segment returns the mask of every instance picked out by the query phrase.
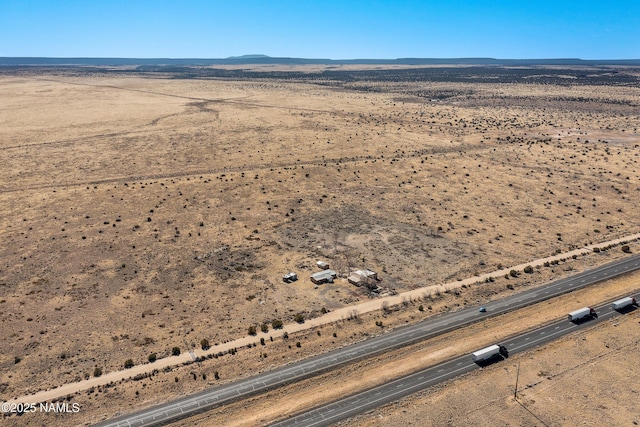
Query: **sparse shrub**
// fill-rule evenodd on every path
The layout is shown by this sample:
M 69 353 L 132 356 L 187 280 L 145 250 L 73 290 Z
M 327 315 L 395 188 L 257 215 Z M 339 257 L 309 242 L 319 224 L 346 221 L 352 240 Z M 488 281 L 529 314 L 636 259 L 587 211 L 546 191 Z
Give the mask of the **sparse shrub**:
M 261 331 L 264 333 L 268 332 L 269 328 L 267 323 L 263 323 L 261 326 Z
M 508 284 L 506 285 L 507 289 L 512 290 L 514 290 L 514 285 L 512 284 Z
M 248 334 L 253 336 L 257 334 L 257 330 L 255 326 L 253 325 L 251 325 L 248 329 Z
M 272 327 L 275 329 L 279 329 L 283 327 L 283 322 L 281 320 L 277 319 L 272 321 Z
M 297 343 L 296 341 L 296 346 L 297 348 L 301 348 L 301 343 L 299 340 Z
M 296 321 L 298 323 L 304 323 L 304 315 L 301 313 L 299 313 L 294 316 L 294 321 Z
M 260 339 L 260 344 L 264 346 L 265 344 L 265 340 L 262 336 Z
M 518 277 L 518 273 L 517 271 L 512 269 L 509 274 L 510 276 L 515 278 Z
M 210 346 L 208 339 L 204 338 L 200 342 L 202 350 L 207 350 L 211 347 Z
M 124 364 L 124 368 L 127 369 L 129 369 L 133 367 L 134 365 L 134 363 L 132 359 L 127 359 Z
M 419 305 L 418 310 L 422 312 L 424 311 L 424 309 L 423 305 Z
M 22 359 L 18 356 L 15 356 L 14 359 L 14 364 L 18 364 L 21 360 Z
M 599 253 L 600 252 L 600 248 L 596 247 L 593 249 L 594 254 L 595 253 Z
M 283 340 L 288 340 L 289 337 L 288 332 L 284 332 L 283 336 Z
M 94 377 L 99 377 L 101 376 L 103 372 L 101 368 L 99 367 L 95 367 L 93 374 Z
M 176 346 L 172 348 L 172 355 L 175 356 L 179 356 L 181 353 L 180 347 Z
M 631 251 L 629 245 L 623 245 L 621 248 L 622 252 L 627 253 L 631 253 Z
M 532 266 L 530 265 L 529 265 L 524 268 L 524 272 L 528 274 L 532 274 L 534 270 Z
M 148 357 L 148 361 L 151 363 L 155 362 L 157 359 L 157 354 L 155 353 L 150 353 Z
M 221 379 L 220 378 L 219 373 L 220 372 L 216 371 L 214 373 L 214 378 L 217 380 Z

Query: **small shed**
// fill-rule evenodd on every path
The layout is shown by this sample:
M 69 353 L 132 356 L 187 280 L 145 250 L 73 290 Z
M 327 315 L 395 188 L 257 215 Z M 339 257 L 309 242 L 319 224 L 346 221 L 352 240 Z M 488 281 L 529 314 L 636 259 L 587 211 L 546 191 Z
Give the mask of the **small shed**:
M 322 271 L 314 273 L 310 276 L 311 281 L 315 284 L 332 283 L 337 276 L 337 272 L 327 269 Z
M 283 277 L 283 281 L 287 283 L 293 282 L 298 280 L 297 274 L 293 272 L 292 272 L 285 274 Z
M 319 268 L 325 270 L 329 269 L 329 267 L 330 267 L 328 263 L 323 261 L 317 261 L 316 263 Z

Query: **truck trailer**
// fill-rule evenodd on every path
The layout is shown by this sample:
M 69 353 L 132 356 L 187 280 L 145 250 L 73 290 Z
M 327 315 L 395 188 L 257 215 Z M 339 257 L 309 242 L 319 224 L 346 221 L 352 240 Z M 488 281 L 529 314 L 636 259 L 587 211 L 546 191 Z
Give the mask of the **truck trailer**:
M 637 305 L 635 298 L 631 297 L 627 297 L 616 301 L 612 303 L 612 308 L 615 310 L 621 310 L 628 307 L 632 305 Z
M 496 344 L 477 351 L 472 354 L 472 360 L 477 363 L 483 362 L 500 355 L 505 358 L 509 357 L 508 356 L 508 351 L 505 346 Z
M 588 307 L 585 307 L 578 310 L 573 311 L 568 314 L 568 319 L 573 322 L 578 321 L 584 319 L 588 317 L 592 318 L 597 317 L 597 315 L 596 311 L 592 308 Z

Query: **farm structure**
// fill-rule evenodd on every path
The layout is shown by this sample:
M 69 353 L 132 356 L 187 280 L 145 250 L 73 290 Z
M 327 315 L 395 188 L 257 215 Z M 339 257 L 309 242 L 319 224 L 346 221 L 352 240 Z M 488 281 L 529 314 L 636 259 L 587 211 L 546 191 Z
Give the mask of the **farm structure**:
M 283 281 L 287 283 L 293 282 L 298 280 L 297 274 L 293 272 L 292 272 L 285 274 L 283 277 Z
M 367 283 L 367 280 L 379 280 L 376 272 L 369 270 L 357 270 L 352 272 L 348 278 L 349 283 L 357 286 L 361 286 Z
M 328 263 L 323 261 L 317 261 L 316 264 L 320 269 L 326 270 L 330 267 Z
M 311 281 L 315 284 L 332 283 L 337 276 L 337 272 L 327 269 L 322 271 L 314 273 L 310 276 Z

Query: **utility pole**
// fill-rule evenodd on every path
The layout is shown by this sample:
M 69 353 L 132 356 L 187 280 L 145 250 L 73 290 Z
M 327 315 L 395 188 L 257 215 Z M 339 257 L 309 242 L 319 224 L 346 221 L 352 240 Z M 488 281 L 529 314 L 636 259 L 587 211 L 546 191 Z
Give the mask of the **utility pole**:
M 517 372 L 515 385 L 514 394 L 514 400 L 518 401 L 517 400 L 517 392 L 519 376 L 520 366 L 521 359 L 519 359 L 517 368 Z

